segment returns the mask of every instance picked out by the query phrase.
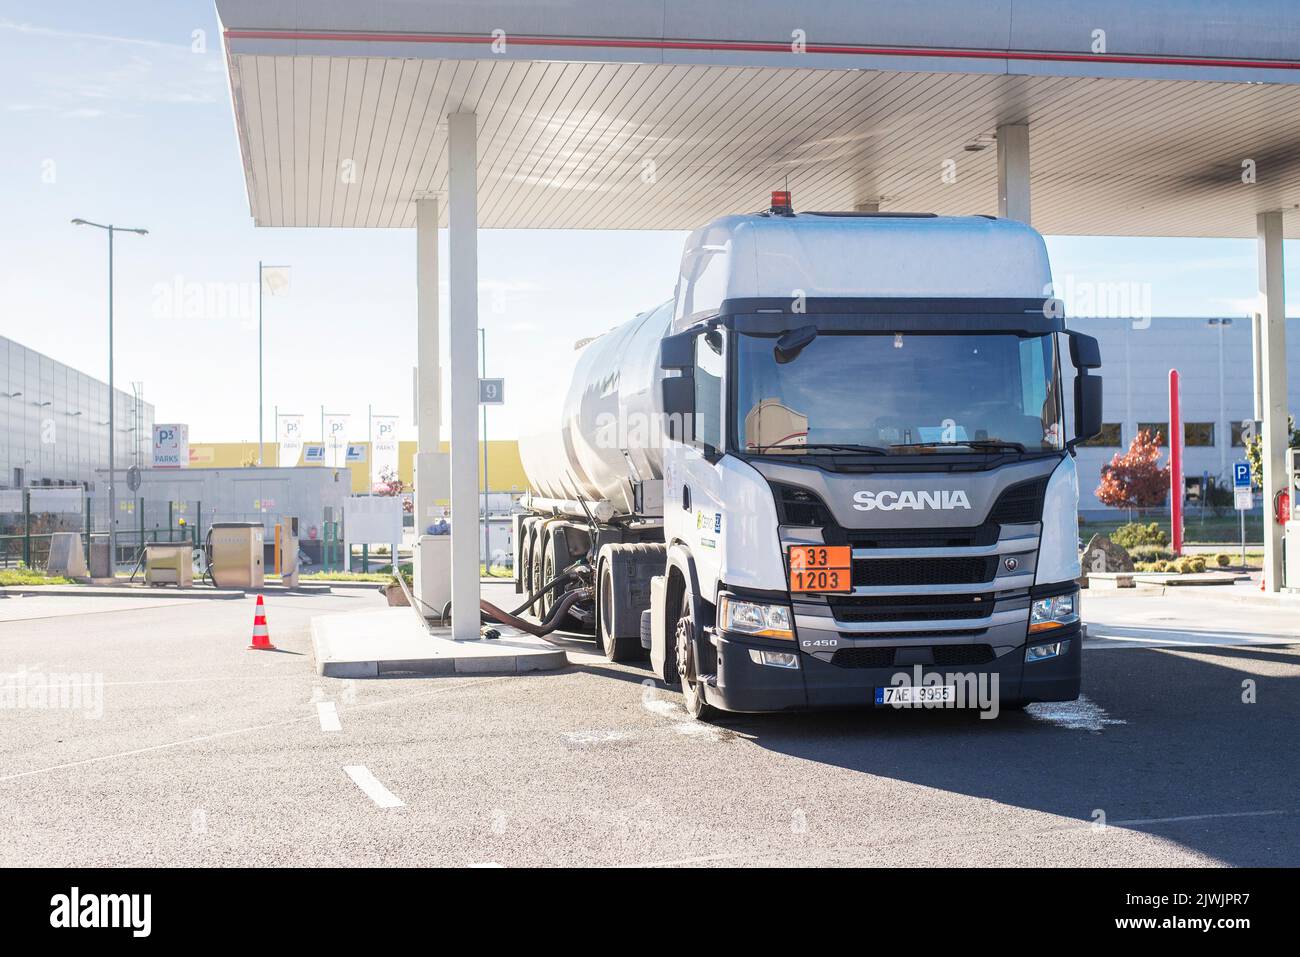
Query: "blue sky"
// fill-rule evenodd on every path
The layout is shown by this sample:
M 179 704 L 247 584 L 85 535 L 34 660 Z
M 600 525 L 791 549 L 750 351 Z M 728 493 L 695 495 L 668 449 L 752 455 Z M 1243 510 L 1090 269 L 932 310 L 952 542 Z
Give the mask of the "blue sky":
M 321 407 L 353 414 L 353 438 L 365 438 L 365 410 L 402 415 L 404 437 L 412 437 L 410 383 L 415 344 L 414 235 L 410 230 L 255 230 L 248 213 L 214 11 L 209 2 L 0 3 L 0 333 L 92 374 L 106 378 L 106 248 L 102 232 L 70 226 L 72 217 L 150 228 L 149 237 L 123 236 L 117 240 L 116 355 L 118 385 L 140 380 L 161 421 L 188 422 L 192 441 L 256 439 L 256 281 L 258 260 L 293 266 L 290 294 L 266 301 L 266 430 L 272 438 L 271 408 L 306 413 L 309 439 Z M 576 340 L 609 328 L 671 295 L 683 233 L 483 231 L 480 235 L 481 318 L 488 338 L 488 375 L 506 376 L 509 405 L 490 413 L 493 437 L 514 435 L 515 412 L 535 389 L 535 371 L 562 357 Z M 1149 283 L 1152 312 L 1158 315 L 1244 315 L 1256 294 L 1255 246 L 1252 240 L 1047 237 L 1057 283 Z M 1300 243 L 1287 243 L 1289 314 L 1300 314 Z M 205 31 L 206 51 L 194 51 L 196 30 Z

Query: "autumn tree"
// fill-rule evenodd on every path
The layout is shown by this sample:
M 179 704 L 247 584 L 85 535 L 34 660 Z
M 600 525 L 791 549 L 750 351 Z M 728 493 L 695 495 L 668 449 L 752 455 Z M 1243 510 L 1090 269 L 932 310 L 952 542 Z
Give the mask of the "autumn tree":
M 1126 453 L 1116 453 L 1110 463 L 1101 468 L 1101 481 L 1095 492 L 1096 497 L 1105 505 L 1118 508 L 1141 508 L 1158 507 L 1165 503 L 1169 489 L 1170 469 L 1168 465 L 1161 467 L 1159 461 L 1161 451 L 1159 435 L 1143 429 L 1137 433 Z

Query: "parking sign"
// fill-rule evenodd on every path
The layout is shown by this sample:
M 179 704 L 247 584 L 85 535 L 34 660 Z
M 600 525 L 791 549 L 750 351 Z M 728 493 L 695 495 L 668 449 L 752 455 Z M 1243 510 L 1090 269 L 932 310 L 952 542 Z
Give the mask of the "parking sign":
M 504 378 L 482 378 L 479 380 L 480 386 L 480 404 L 504 404 Z
M 1234 502 L 1236 509 L 1244 511 L 1249 510 L 1253 507 L 1253 495 L 1251 485 L 1251 475 L 1249 463 L 1245 461 L 1238 461 L 1233 463 Z

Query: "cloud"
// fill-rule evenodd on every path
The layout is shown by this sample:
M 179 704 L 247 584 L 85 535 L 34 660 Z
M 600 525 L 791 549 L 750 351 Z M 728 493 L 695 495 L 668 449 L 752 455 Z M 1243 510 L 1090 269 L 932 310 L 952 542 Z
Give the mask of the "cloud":
M 50 58 L 37 54 L 34 67 L 25 75 L 30 88 L 15 95 L 20 104 L 10 110 L 82 119 L 106 116 L 131 116 L 124 109 L 128 104 L 199 105 L 225 101 L 224 69 L 217 49 L 196 54 L 189 45 L 113 35 L 66 31 L 0 19 L 0 29 L 46 39 L 61 46 L 65 41 L 80 41 L 97 45 L 99 49 L 78 51 L 75 69 L 54 71 L 41 69 Z
M 0 20 L 0 30 L 7 30 L 35 36 L 42 36 L 60 39 L 84 40 L 95 42 L 178 50 L 189 53 L 189 46 L 184 44 L 167 43 L 162 41 L 106 34 L 100 34 L 61 30 L 8 20 Z

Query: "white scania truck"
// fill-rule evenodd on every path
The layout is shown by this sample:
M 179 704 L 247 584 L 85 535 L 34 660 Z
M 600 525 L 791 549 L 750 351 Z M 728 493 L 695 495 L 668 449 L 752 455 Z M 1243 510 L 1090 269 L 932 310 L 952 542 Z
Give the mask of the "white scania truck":
M 545 627 L 587 627 L 612 661 L 648 655 L 655 675 L 681 687 L 688 711 L 700 718 L 713 709 L 750 712 L 946 701 L 954 674 L 995 680 L 1002 708 L 1078 697 L 1083 629 L 1079 618 L 1078 485 L 1072 447 L 1099 432 L 1102 395 L 1097 341 L 1065 329 L 1041 235 L 1023 224 L 986 217 L 793 212 L 787 195 L 775 194 L 768 212 L 718 219 L 688 237 L 674 299 L 578 347 L 568 387 L 534 406 L 535 424 L 520 440 L 530 490 L 514 532 L 516 585 Z M 1061 344 L 1073 364 L 1073 434 L 1067 436 Z M 923 676 L 931 691 L 891 692 L 901 671 Z

